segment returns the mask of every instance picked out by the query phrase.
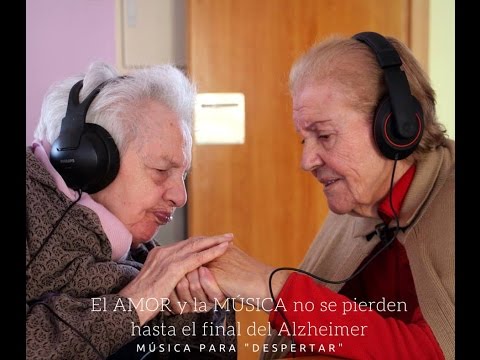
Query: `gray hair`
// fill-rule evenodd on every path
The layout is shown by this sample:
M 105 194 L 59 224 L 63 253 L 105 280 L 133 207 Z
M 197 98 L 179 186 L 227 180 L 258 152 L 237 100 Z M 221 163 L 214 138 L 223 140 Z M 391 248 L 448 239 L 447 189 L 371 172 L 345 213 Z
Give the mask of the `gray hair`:
M 80 93 L 80 102 L 94 89 L 103 82 L 107 81 L 105 85 L 89 107 L 86 118 L 86 122 L 98 124 L 107 130 L 113 138 L 121 154 L 122 154 L 132 139 L 139 135 L 146 101 L 155 101 L 165 106 L 179 116 L 180 121 L 184 124 L 191 134 L 196 91 L 195 87 L 180 70 L 171 65 L 160 65 L 134 70 L 125 77 L 120 77 L 118 73 L 111 65 L 101 62 L 94 62 L 89 67 L 85 75 L 73 76 L 51 86 L 44 98 L 39 122 L 34 133 L 36 139 L 45 140 L 52 144 L 59 135 L 62 120 L 66 113 L 68 99 L 70 90 L 75 83 L 83 79 L 83 87 Z
M 354 39 L 337 35 L 333 35 L 323 41 L 315 45 L 297 60 L 290 71 L 289 80 L 289 85 L 292 96 L 307 85 L 317 85 L 323 82 L 332 82 L 342 87 L 343 93 L 353 106 L 359 111 L 369 116 L 372 121 L 374 111 L 379 101 L 387 91 L 383 72 L 370 48 L 366 45 Z M 419 101 L 423 109 L 425 126 L 423 135 L 419 145 L 412 155 L 417 160 L 424 154 L 445 143 L 446 137 L 444 126 L 438 122 L 435 107 L 435 93 L 430 84 L 429 78 L 407 46 L 393 37 L 386 37 L 398 52 L 403 62 L 402 67 L 408 79 L 411 92 Z

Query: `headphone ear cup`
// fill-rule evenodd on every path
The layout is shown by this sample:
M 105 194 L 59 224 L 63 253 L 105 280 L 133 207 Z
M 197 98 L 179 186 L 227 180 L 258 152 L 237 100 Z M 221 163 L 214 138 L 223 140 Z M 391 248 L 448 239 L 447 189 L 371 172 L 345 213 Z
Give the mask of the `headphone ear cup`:
M 50 158 L 53 166 L 55 167 L 65 181 L 68 187 L 76 190 L 80 189 L 85 192 L 90 193 L 95 193 L 101 190 L 110 184 L 115 178 L 118 173 L 120 164 L 120 157 L 118 149 L 113 139 L 106 129 L 96 124 L 85 123 L 83 131 L 80 139 L 80 143 L 77 149 L 57 151 L 56 141 L 52 146 L 52 150 Z
M 393 125 L 396 120 L 393 114 L 390 97 L 386 95 L 379 103 L 376 109 L 373 124 L 373 128 L 374 138 L 378 148 L 384 156 L 392 160 L 396 159 L 400 160 L 405 158 L 411 154 L 417 147 L 422 137 L 424 127 L 423 112 L 419 102 L 413 95 L 412 98 L 416 118 L 413 122 L 416 130 L 414 136 L 407 138 L 399 136 Z
M 120 164 L 120 157 L 118 149 L 112 137 L 107 130 L 99 125 L 91 123 L 86 123 L 84 130 L 85 143 L 85 147 L 93 149 L 93 151 L 88 151 L 91 155 L 87 160 L 85 170 L 89 173 L 88 182 L 83 190 L 88 193 L 95 193 L 101 190 L 110 184 L 115 178 L 118 173 Z M 83 149 L 79 149 L 78 153 L 83 153 Z

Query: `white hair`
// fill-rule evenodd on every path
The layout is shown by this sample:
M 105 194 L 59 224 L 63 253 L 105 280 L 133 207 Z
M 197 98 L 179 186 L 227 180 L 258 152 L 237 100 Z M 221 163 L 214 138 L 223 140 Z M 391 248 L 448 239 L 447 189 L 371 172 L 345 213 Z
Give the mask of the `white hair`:
M 141 127 L 145 102 L 150 101 L 158 102 L 177 114 L 180 120 L 188 129 L 191 133 L 196 91 L 195 87 L 180 70 L 171 65 L 159 65 L 135 70 L 124 77 L 119 76 L 118 72 L 110 65 L 102 62 L 94 62 L 89 67 L 85 75 L 74 76 L 51 86 L 44 98 L 39 122 L 34 133 L 34 137 L 39 140 L 45 140 L 52 144 L 59 135 L 62 119 L 65 117 L 70 89 L 77 82 L 83 78 L 83 87 L 80 93 L 80 102 L 94 89 L 103 82 L 108 81 L 90 105 L 86 118 L 86 122 L 98 124 L 107 130 L 113 138 L 121 154 L 126 148 L 132 139 L 138 134 Z

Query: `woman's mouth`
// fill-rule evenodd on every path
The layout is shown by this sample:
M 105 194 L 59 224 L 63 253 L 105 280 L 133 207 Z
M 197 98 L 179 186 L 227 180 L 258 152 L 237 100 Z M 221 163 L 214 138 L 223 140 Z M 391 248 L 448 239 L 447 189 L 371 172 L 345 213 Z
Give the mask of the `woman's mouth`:
M 171 221 L 173 218 L 173 214 L 172 212 L 158 211 L 156 212 L 154 212 L 154 216 L 156 217 L 157 221 L 160 225 L 164 225 Z
M 324 186 L 326 188 L 327 188 L 332 185 L 336 183 L 337 181 L 342 180 L 339 178 L 323 178 L 319 180 Z

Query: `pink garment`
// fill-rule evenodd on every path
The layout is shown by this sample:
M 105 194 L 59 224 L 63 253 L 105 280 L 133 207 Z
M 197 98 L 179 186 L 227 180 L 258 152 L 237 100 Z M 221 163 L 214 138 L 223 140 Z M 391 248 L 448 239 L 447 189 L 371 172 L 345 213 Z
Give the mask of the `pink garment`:
M 112 251 L 112 260 L 117 261 L 125 259 L 132 243 L 132 235 L 121 221 L 101 204 L 93 200 L 91 196 L 87 193 L 82 193 L 82 197 L 78 203 L 91 209 L 98 215 L 103 229 L 111 245 Z M 74 201 L 78 197 L 78 193 L 72 189 L 68 187 L 63 179 L 50 162 L 49 157 L 51 146 L 47 141 L 38 140 L 34 140 L 32 144 L 32 148 L 35 156 L 41 161 L 44 166 L 54 179 L 58 189 L 64 193 L 70 200 Z

